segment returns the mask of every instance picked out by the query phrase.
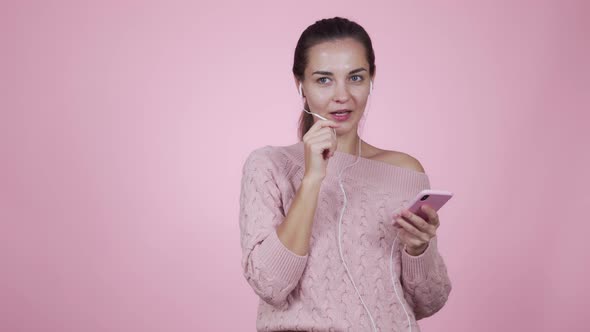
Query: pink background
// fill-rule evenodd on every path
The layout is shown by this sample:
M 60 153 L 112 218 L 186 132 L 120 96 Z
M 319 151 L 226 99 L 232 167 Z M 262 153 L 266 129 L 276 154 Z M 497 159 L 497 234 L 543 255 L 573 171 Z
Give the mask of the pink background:
M 257 298 L 241 274 L 238 217 L 241 168 L 246 156 L 258 146 L 294 144 L 301 105 L 291 72 L 293 50 L 302 31 L 318 19 L 342 15 L 363 25 L 373 39 L 378 73 L 363 138 L 377 147 L 406 151 L 422 161 L 433 188 L 454 191 L 455 197 L 440 211 L 439 248 L 446 261 L 454 288 L 446 305 L 438 314 L 420 321 L 423 331 L 586 331 L 589 302 L 589 195 L 590 25 L 588 1 L 462 1 L 427 3 L 420 1 L 344 2 L 340 1 L 282 2 L 269 1 L 149 2 L 12 1 L 0 8 L 0 153 L 0 331 L 255 331 Z

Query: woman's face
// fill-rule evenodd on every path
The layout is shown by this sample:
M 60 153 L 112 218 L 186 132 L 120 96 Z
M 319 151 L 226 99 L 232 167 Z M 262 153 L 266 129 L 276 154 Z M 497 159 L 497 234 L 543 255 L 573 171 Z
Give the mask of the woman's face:
M 366 59 L 364 45 L 353 39 L 347 38 L 339 40 L 324 42 L 314 46 L 308 50 L 308 64 L 304 74 L 306 78 L 302 84 L 302 90 L 311 111 L 317 113 L 330 120 L 338 122 L 342 125 L 338 130 L 340 133 L 347 132 L 358 125 L 364 111 L 369 92 L 370 84 L 369 64 Z M 347 117 L 340 117 L 332 113 L 339 110 L 346 110 L 351 111 Z M 318 120 L 314 115 L 314 122 Z

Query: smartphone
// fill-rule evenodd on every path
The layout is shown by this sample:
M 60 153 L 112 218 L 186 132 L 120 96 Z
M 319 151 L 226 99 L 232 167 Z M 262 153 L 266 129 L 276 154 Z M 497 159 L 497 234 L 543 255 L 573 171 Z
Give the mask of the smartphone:
M 416 195 L 416 197 L 405 206 L 404 205 L 403 209 L 407 209 L 411 212 L 418 215 L 425 220 L 428 221 L 428 217 L 425 212 L 421 211 L 421 206 L 425 204 L 437 211 L 453 196 L 453 193 L 448 191 L 440 190 L 425 189 Z

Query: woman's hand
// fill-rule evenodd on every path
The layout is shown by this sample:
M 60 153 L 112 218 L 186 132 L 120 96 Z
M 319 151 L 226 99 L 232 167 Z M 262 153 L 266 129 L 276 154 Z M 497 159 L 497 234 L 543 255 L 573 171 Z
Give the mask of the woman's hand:
M 304 177 L 306 177 L 321 181 L 325 178 L 328 159 L 333 156 L 337 148 L 337 138 L 334 127 L 335 128 L 342 126 L 338 123 L 330 120 L 317 120 L 302 138 L 304 145 L 305 169 Z
M 406 209 L 402 210 L 401 215 L 397 214 L 394 215 L 394 227 L 398 227 L 399 231 L 398 235 L 405 245 L 405 249 L 407 253 L 413 256 L 417 256 L 423 253 L 428 246 L 430 240 L 436 235 L 436 231 L 440 225 L 439 217 L 436 211 L 426 204 L 422 206 L 422 211 L 428 216 L 427 221 Z

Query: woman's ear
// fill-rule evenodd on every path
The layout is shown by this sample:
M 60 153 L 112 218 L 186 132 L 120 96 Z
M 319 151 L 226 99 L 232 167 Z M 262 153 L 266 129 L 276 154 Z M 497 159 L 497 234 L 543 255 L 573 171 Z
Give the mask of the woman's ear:
M 297 90 L 301 97 L 302 91 L 300 94 L 299 90 L 300 92 L 300 86 L 301 82 L 297 79 L 298 78 L 294 76 L 294 82 Z

